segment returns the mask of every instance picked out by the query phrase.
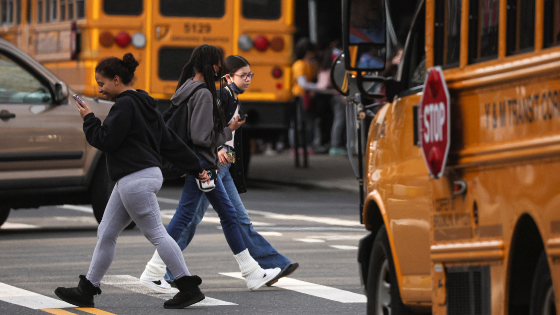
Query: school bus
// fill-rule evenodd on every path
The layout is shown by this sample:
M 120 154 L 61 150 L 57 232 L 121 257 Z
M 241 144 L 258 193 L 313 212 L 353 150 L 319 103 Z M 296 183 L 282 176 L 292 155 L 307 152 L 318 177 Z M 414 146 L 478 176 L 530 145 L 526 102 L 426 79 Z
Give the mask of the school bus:
M 361 52 L 372 51 L 382 64 L 389 48 L 389 39 L 353 41 L 349 35 L 354 12 L 377 10 L 386 30 L 391 30 L 390 16 L 399 14 L 400 6 L 392 6 L 394 2 L 379 0 L 343 0 L 343 20 L 346 70 L 355 70 L 354 74 L 345 73 L 334 82 L 353 81 L 345 91 L 349 105 L 360 114 L 358 122 L 377 107 L 369 128 L 366 144 L 364 185 L 366 189 L 361 218 L 370 234 L 360 241 L 358 258 L 361 276 L 368 299 L 367 314 L 402 314 L 431 312 L 435 314 L 557 314 L 557 296 L 560 291 L 560 138 L 560 0 L 419 0 L 396 76 L 387 79 L 379 76 L 385 65 L 360 65 Z M 435 93 L 436 86 L 448 88 L 447 112 L 437 118 L 448 124 L 449 153 L 423 158 L 430 134 L 424 133 L 430 114 L 421 110 L 425 100 Z M 378 104 L 364 101 L 373 83 L 383 82 L 388 103 Z M 437 162 L 443 162 L 442 174 L 436 174 L 428 170 Z M 442 81 L 437 86 L 431 76 L 441 69 Z M 353 10 L 353 6 L 364 6 L 359 10 Z
M 241 54 L 249 61 L 256 76 L 247 92 L 240 96 L 249 119 L 245 129 L 264 129 L 279 130 L 287 127 L 291 93 L 290 83 L 294 26 L 294 0 L 180 0 L 1 0 L 0 5 L 0 37 L 12 43 L 42 63 L 64 81 L 75 91 L 90 97 L 99 96 L 94 78 L 94 70 L 99 60 L 111 56 L 121 57 L 127 52 L 132 52 L 139 62 L 133 87 L 145 90 L 157 99 L 168 100 L 174 93 L 180 73 L 195 47 L 203 43 L 215 45 L 223 50 L 225 55 Z M 162 108 L 170 103 L 162 102 Z

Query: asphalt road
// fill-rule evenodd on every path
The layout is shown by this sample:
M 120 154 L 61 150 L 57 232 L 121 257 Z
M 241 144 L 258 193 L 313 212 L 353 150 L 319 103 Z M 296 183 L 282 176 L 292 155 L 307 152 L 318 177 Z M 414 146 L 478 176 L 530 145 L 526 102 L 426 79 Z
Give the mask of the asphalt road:
M 165 310 L 162 305 L 166 296 L 145 290 L 136 282 L 155 248 L 145 239 L 138 228 L 124 231 L 118 240 L 115 259 L 101 285 L 103 293 L 95 298 L 95 309 L 60 308 L 53 290 L 59 286 L 77 286 L 79 274 L 86 274 L 96 241 L 97 224 L 88 205 L 77 207 L 44 207 L 39 209 L 12 211 L 7 223 L 0 229 L 0 314 L 136 314 L 260 314 L 365 314 L 365 298 L 362 294 L 356 260 L 358 240 L 367 234 L 358 221 L 358 195 L 345 192 L 307 189 L 255 183 L 249 183 L 250 192 L 241 195 L 256 230 L 265 236 L 278 251 L 301 266 L 298 270 L 272 287 L 265 287 L 253 292 L 248 290 L 244 281 L 235 277 L 239 270 L 220 228 L 217 215 L 211 208 L 197 230 L 196 235 L 184 254 L 189 270 L 203 279 L 201 289 L 207 297 L 205 301 L 182 310 Z M 169 222 L 181 193 L 181 187 L 165 185 L 158 195 L 164 224 Z

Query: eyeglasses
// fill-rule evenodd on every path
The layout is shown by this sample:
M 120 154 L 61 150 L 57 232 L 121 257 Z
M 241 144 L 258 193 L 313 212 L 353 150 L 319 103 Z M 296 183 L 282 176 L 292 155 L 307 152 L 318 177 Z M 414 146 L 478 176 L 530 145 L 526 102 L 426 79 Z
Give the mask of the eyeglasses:
M 240 79 L 247 80 L 253 79 L 253 78 L 255 74 L 251 72 L 250 73 L 236 74 L 233 75 L 238 76 L 242 78 Z

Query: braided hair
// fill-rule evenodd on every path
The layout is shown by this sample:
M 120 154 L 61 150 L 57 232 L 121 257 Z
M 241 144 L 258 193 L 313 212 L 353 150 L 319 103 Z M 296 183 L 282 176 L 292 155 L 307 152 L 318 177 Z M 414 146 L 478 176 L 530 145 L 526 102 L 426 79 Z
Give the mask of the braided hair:
M 188 79 L 193 77 L 195 73 L 202 73 L 207 87 L 211 92 L 213 99 L 213 110 L 214 132 L 219 132 L 226 126 L 225 117 L 222 109 L 218 104 L 215 81 L 216 75 L 219 79 L 221 76 L 221 68 L 218 73 L 215 73 L 213 65 L 223 65 L 223 52 L 218 48 L 214 46 L 204 44 L 195 48 L 188 63 L 183 67 L 177 87 L 178 90 Z M 222 87 L 222 80 L 220 80 L 220 90 Z

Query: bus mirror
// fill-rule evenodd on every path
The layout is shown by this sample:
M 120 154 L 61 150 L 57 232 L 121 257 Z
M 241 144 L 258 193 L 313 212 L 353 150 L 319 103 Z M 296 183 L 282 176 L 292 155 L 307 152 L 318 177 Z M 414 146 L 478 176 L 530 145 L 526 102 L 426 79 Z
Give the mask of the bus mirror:
M 385 69 L 387 51 L 386 47 L 387 41 L 387 27 L 385 2 L 382 0 L 343 0 L 343 7 L 344 50 L 346 57 L 346 68 L 349 70 L 374 71 L 380 71 Z
M 349 91 L 349 76 L 348 72 L 345 67 L 344 60 L 344 54 L 340 54 L 335 60 L 332 66 L 330 75 L 331 85 L 341 94 L 348 97 Z
M 378 76 L 374 74 L 367 73 L 361 74 L 363 73 L 358 73 L 357 78 L 357 83 L 359 91 L 364 95 L 374 99 L 385 98 L 385 86 L 386 78 Z
M 55 84 L 55 102 L 59 104 L 61 103 L 68 98 L 69 93 L 67 85 L 63 82 L 60 82 L 60 81 Z

